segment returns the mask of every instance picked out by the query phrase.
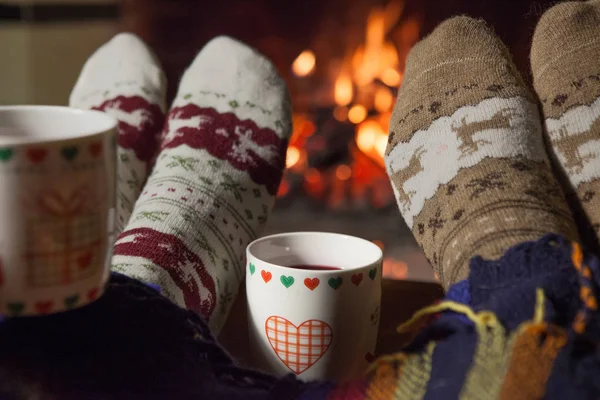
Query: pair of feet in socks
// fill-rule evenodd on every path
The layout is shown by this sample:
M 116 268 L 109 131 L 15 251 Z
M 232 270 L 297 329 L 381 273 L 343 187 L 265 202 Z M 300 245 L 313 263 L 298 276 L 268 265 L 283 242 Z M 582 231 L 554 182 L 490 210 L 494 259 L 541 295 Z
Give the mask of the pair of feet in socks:
M 253 50 L 230 38 L 218 37 L 205 46 L 182 77 L 177 95 L 168 113 L 165 106 L 166 81 L 156 58 L 141 40 L 131 34 L 120 34 L 99 49 L 86 63 L 70 98 L 70 106 L 104 111 L 118 119 L 117 202 L 117 229 L 121 233 L 115 244 L 112 269 L 146 283 L 159 286 L 162 293 L 177 304 L 202 314 L 214 332 L 218 332 L 225 321 L 245 272 L 245 248 L 263 226 L 273 203 L 285 162 L 285 153 L 291 128 L 290 104 L 286 87 L 271 63 Z
M 390 124 L 390 133 L 386 156 L 388 170 L 402 215 L 446 288 L 468 276 L 470 258 L 477 256 L 492 260 L 500 257 L 509 247 L 528 240 L 535 240 L 547 233 L 558 233 L 571 240 L 580 241 L 597 252 L 600 229 L 600 1 L 560 3 L 548 11 L 541 19 L 534 33 L 531 55 L 535 94 L 528 89 L 516 69 L 505 46 L 483 22 L 464 17 L 457 17 L 443 23 L 429 36 L 414 47 L 407 60 L 405 76 Z
M 536 93 L 531 92 L 520 77 L 505 47 L 484 23 L 461 16 L 445 22 L 411 51 L 391 123 L 386 163 L 402 214 L 446 288 L 467 276 L 469 259 L 477 255 L 491 260 L 499 257 L 511 246 L 552 232 L 596 247 L 599 224 L 600 130 L 600 1 L 561 4 L 544 15 L 535 32 L 532 50 L 532 64 Z M 201 313 L 216 333 L 220 330 L 243 276 L 243 254 L 245 245 L 254 238 L 265 221 L 283 168 L 286 140 L 290 132 L 290 109 L 285 85 L 271 64 L 260 55 L 229 38 L 216 38 L 203 49 L 183 77 L 177 96 L 163 126 L 165 85 L 162 73 L 150 51 L 134 36 L 120 35 L 99 50 L 87 63 L 71 97 L 71 106 L 101 109 L 119 118 L 118 210 L 119 226 L 124 230 L 116 244 L 113 269 L 161 288 L 164 294 L 178 304 Z M 155 159 L 154 169 L 144 187 L 146 177 Z

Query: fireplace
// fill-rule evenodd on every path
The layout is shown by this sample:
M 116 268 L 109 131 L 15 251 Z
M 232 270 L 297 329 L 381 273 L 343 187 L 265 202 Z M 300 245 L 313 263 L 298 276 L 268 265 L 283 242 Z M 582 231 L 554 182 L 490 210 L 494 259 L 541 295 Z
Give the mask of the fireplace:
M 308 229 L 331 230 L 363 236 L 381 246 L 385 252 L 384 275 L 398 279 L 405 279 L 410 271 L 406 259 L 412 257 L 410 265 L 420 278 L 431 278 L 430 269 L 413 241 L 397 210 L 393 192 L 385 171 L 384 154 L 387 143 L 388 125 L 398 86 L 401 82 L 405 58 L 409 50 L 419 38 L 422 21 L 417 11 L 406 11 L 402 0 L 393 0 L 387 3 L 365 2 L 366 6 L 345 25 L 332 27 L 335 23 L 325 24 L 293 61 L 289 69 L 288 82 L 294 101 L 293 131 L 286 159 L 286 172 L 279 190 L 277 205 L 269 226 L 272 232 L 290 229 Z
M 406 57 L 411 47 L 441 21 L 449 16 L 464 13 L 487 20 L 511 49 L 522 72 L 528 78 L 528 54 L 531 31 L 538 17 L 552 1 L 522 1 L 508 9 L 504 1 L 453 0 L 308 0 L 297 2 L 270 0 L 238 0 L 219 2 L 199 2 L 191 0 L 124 0 L 122 12 L 124 28 L 139 34 L 155 48 L 171 82 L 175 82 L 201 46 L 216 35 L 227 34 L 249 43 L 271 58 L 288 83 L 294 104 L 293 131 L 286 159 L 287 168 L 277 196 L 277 202 L 266 233 L 300 230 L 322 230 L 352 234 L 371 240 L 384 249 L 384 274 L 392 279 L 435 280 L 430 267 L 399 214 L 383 161 L 391 112 L 402 77 Z M 170 84 L 170 98 L 175 95 L 176 85 Z

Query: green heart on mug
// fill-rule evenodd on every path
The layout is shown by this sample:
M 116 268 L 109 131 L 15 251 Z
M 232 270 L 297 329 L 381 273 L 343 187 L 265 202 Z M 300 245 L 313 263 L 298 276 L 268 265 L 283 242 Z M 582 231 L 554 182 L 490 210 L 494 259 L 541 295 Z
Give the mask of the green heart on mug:
M 78 152 L 78 151 L 77 147 L 73 146 L 68 146 L 70 147 L 65 147 L 61 149 L 61 153 L 64 158 L 69 161 L 71 161 L 77 156 Z
M 328 281 L 329 286 L 336 290 L 342 285 L 343 281 L 344 280 L 340 277 L 336 278 L 330 278 Z
M 23 312 L 24 308 L 25 308 L 25 304 L 21 302 L 17 302 L 19 303 L 8 303 L 7 306 L 9 310 L 9 312 L 13 315 L 17 315 Z
M 74 307 L 79 300 L 79 296 L 78 294 L 74 294 L 76 295 L 69 296 L 64 299 L 64 301 L 65 307 L 70 308 Z
M 368 271 L 370 272 L 368 274 L 370 279 L 373 280 L 374 280 L 374 279 L 376 275 L 377 269 L 375 268 L 372 269 Z
M 293 285 L 294 281 L 295 281 L 293 277 L 291 276 L 284 276 L 282 275 L 280 279 L 282 284 L 287 288 L 288 288 Z
M 254 264 L 250 263 L 249 264 L 249 270 L 251 275 L 253 275 L 255 272 L 255 268 Z
M 13 155 L 13 150 L 9 148 L 3 148 L 1 149 L 0 150 L 0 160 L 2 161 L 6 161 L 10 160 Z

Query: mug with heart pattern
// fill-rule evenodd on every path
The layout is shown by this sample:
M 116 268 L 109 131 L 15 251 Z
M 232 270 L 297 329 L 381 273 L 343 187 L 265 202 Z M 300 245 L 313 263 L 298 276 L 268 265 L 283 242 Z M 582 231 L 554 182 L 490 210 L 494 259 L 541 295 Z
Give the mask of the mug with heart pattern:
M 0 229 L 0 315 L 12 316 L 42 315 L 68 310 L 87 304 L 100 296 L 108 279 L 114 227 L 116 149 L 115 144 L 116 120 L 101 112 L 77 110 L 65 107 L 41 106 L 0 106 Z
M 250 348 L 256 367 L 270 373 L 281 375 L 293 373 L 303 380 L 328 379 L 345 380 L 361 374 L 373 360 L 378 332 L 381 294 L 382 253 L 379 247 L 369 241 L 348 235 L 319 232 L 296 232 L 268 236 L 252 242 L 247 248 L 246 283 Z

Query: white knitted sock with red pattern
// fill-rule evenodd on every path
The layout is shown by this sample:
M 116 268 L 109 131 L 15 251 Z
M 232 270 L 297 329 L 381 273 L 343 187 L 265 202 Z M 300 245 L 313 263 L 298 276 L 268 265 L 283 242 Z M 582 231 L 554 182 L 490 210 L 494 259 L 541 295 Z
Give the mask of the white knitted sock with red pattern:
M 163 134 L 161 150 L 152 173 L 136 205 L 130 222 L 116 243 L 113 269 L 148 283 L 159 285 L 165 295 L 180 305 L 198 311 L 206 317 L 213 332 L 217 334 L 225 321 L 231 305 L 245 274 L 244 251 L 248 243 L 253 240 L 264 225 L 274 200 L 285 163 L 287 140 L 291 130 L 290 105 L 286 86 L 272 64 L 257 52 L 230 38 L 218 37 L 207 44 L 183 76 L 177 97 L 168 115 Z
M 166 88 L 166 80 L 162 70 L 152 52 L 137 36 L 127 33 L 123 33 L 116 36 L 97 50 L 87 61 L 71 94 L 69 103 L 72 107 L 104 111 L 118 120 L 117 177 L 117 206 L 116 227 L 118 232 L 122 231 L 129 219 L 135 203 L 140 194 L 150 169 L 150 164 L 158 148 L 158 140 L 164 120 Z

